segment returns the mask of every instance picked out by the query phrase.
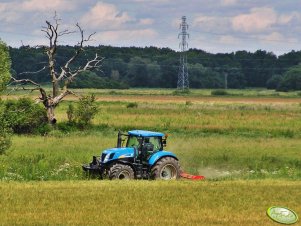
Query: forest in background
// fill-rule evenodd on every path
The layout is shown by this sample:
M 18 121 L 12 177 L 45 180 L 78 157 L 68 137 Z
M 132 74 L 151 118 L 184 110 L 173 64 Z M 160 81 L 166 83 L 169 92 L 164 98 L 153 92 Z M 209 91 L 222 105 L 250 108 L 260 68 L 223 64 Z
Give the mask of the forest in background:
M 189 80 L 191 88 L 225 88 L 225 76 L 227 75 L 227 88 L 265 87 L 271 89 L 277 89 L 281 91 L 296 90 L 301 90 L 301 67 L 299 64 L 301 61 L 301 51 L 292 51 L 281 56 L 277 56 L 271 52 L 260 50 L 255 52 L 241 51 L 230 53 L 222 53 L 214 54 L 196 49 L 191 49 L 187 52 L 188 62 Z M 88 71 L 81 74 L 72 84 L 72 88 L 109 88 L 122 89 L 138 87 L 142 88 L 146 87 L 151 88 L 176 88 L 178 76 L 179 59 L 180 53 L 168 48 L 147 47 L 143 48 L 134 47 L 88 46 L 80 57 L 73 63 L 74 69 L 86 63 L 87 59 L 93 59 L 96 53 L 105 58 L 104 59 L 101 71 Z M 42 48 L 35 48 L 27 46 L 23 46 L 19 48 L 10 48 L 10 54 L 12 61 L 12 74 L 17 78 L 28 78 L 36 82 L 43 83 L 50 83 L 49 76 L 49 71 L 45 70 L 39 73 L 23 73 L 26 72 L 36 72 L 48 64 L 47 56 L 44 52 Z M 70 46 L 59 46 L 56 60 L 58 65 L 62 65 L 74 54 L 74 47 Z

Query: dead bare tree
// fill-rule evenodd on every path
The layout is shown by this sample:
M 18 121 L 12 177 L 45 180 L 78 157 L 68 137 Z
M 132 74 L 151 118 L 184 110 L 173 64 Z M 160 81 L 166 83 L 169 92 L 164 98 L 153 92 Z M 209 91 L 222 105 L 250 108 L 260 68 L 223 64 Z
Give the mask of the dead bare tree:
M 60 20 L 55 13 L 54 22 L 45 21 L 47 26 L 43 27 L 41 31 L 45 33 L 45 35 L 49 42 L 49 46 L 42 46 L 46 53 L 48 57 L 48 66 L 42 69 L 49 69 L 49 73 L 52 84 L 52 93 L 48 95 L 45 89 L 41 87 L 41 85 L 31 80 L 27 79 L 16 79 L 12 77 L 12 84 L 30 84 L 36 88 L 30 88 L 30 90 L 39 90 L 41 95 L 38 100 L 43 103 L 47 112 L 48 119 L 50 123 L 55 124 L 56 120 L 54 111 L 56 107 L 66 96 L 70 94 L 75 94 L 70 90 L 68 88 L 68 86 L 81 72 L 91 70 L 99 69 L 103 60 L 104 59 L 96 54 L 94 59 L 87 61 L 85 65 L 77 68 L 76 69 L 72 68 L 72 64 L 84 50 L 84 44 L 89 41 L 95 33 L 90 34 L 86 39 L 84 36 L 84 31 L 78 23 L 76 25 L 80 35 L 80 40 L 75 47 L 75 51 L 72 57 L 66 61 L 63 65 L 60 66 L 56 65 L 56 54 L 58 46 L 58 42 L 60 37 L 70 34 L 75 33 L 74 31 L 65 30 L 61 31 L 59 30 L 60 26 Z M 41 71 L 42 70 L 35 72 L 24 72 L 27 73 L 37 73 Z

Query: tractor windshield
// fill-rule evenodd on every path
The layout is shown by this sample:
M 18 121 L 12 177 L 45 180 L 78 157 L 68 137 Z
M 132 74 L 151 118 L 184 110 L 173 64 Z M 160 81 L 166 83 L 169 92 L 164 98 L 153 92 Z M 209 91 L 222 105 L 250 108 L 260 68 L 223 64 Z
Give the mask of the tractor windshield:
M 129 136 L 127 142 L 127 147 L 134 147 L 138 149 L 140 148 L 142 143 L 144 144 L 146 143 L 150 143 L 152 144 L 154 148 L 153 150 L 156 151 L 162 150 L 162 146 L 161 137 L 145 137 L 145 138 L 134 136 Z
M 130 147 L 134 147 L 138 149 L 142 142 L 142 137 L 133 136 L 129 136 L 127 141 L 127 145 L 125 146 Z

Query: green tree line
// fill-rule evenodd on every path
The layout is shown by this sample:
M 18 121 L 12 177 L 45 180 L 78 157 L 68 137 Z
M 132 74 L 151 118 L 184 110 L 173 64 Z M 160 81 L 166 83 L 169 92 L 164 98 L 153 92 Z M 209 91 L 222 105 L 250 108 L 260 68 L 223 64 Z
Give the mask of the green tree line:
M 191 49 L 187 52 L 188 60 L 188 66 L 190 85 L 191 88 L 224 88 L 227 79 L 227 88 L 234 88 L 257 87 L 266 87 L 271 89 L 290 90 L 301 89 L 300 79 L 301 77 L 301 66 L 298 65 L 301 61 L 301 51 L 293 51 L 277 57 L 274 53 L 261 50 L 255 52 L 241 51 L 230 53 L 214 54 L 196 49 Z M 134 47 L 88 46 L 82 56 L 78 58 L 74 65 L 74 68 L 84 64 L 87 59 L 93 58 L 96 52 L 105 58 L 101 71 L 86 72 L 82 74 L 72 83 L 72 87 L 77 88 L 118 88 L 122 89 L 132 87 L 152 87 L 175 88 L 177 83 L 179 62 L 180 53 L 168 48 L 147 47 L 143 48 Z M 42 48 L 35 48 L 24 46 L 19 48 L 10 48 L 10 54 L 12 61 L 12 74 L 17 78 L 28 78 L 40 83 L 48 83 L 47 69 L 39 73 L 27 74 L 22 72 L 31 72 L 38 71 L 48 64 L 46 55 L 44 53 Z M 74 49 L 72 46 L 60 46 L 57 55 L 58 66 L 72 56 Z

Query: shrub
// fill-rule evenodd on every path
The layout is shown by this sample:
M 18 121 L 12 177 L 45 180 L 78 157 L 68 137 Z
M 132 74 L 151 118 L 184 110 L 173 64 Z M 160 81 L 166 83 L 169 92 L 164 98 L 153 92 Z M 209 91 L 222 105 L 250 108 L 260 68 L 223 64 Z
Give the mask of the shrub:
M 89 95 L 81 97 L 76 107 L 74 112 L 75 114 L 75 120 L 78 126 L 83 129 L 84 128 L 90 125 L 92 120 L 97 113 L 98 112 L 98 108 L 96 103 L 96 99 L 94 94 L 90 95 Z
M 17 100 L 9 100 L 4 103 L 4 112 L 3 119 L 10 129 L 11 128 L 14 133 L 20 134 L 43 133 L 43 134 L 49 132 L 50 128 L 48 122 L 47 115 L 45 109 L 28 98 L 21 98 Z
M 4 153 L 5 153 L 5 152 L 11 145 L 11 141 L 9 133 L 8 134 L 5 130 L 1 129 L 0 130 L 0 155 Z
M 216 90 L 212 90 L 211 93 L 212 96 L 218 96 L 229 95 L 229 94 L 226 90 L 220 89 Z
M 137 108 L 138 107 L 138 103 L 134 102 L 130 103 L 129 103 L 125 106 L 128 108 Z
M 192 92 L 188 89 L 183 89 L 185 90 L 177 90 L 173 91 L 173 93 L 172 94 L 177 96 L 177 95 L 181 96 L 182 95 L 188 95 Z
M 71 102 L 68 106 L 67 113 L 66 111 L 68 120 L 69 123 L 73 123 L 75 119 L 74 111 L 74 107 L 72 103 Z
M 9 148 L 11 144 L 10 135 L 7 123 L 6 122 L 4 119 L 4 113 L 3 108 L 1 105 L 0 112 L 0 155 L 4 153 Z

